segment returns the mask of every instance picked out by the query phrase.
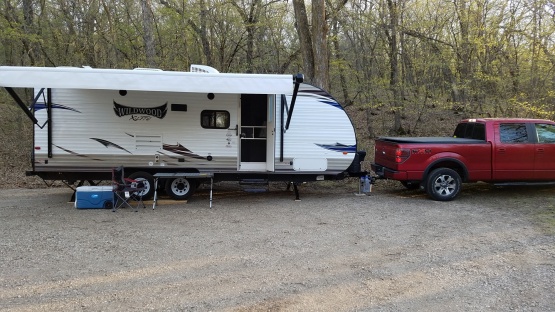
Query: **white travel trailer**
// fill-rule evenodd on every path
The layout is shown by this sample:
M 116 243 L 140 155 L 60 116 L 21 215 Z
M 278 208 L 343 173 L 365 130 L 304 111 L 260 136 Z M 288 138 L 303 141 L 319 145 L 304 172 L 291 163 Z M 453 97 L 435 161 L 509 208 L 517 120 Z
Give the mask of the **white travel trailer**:
M 147 187 L 145 197 L 153 196 L 155 177 L 162 177 L 168 194 L 177 199 L 185 199 L 191 195 L 202 178 L 208 178 L 214 181 L 276 181 L 300 182 L 343 179 L 348 176 L 360 176 L 367 174 L 359 168 L 366 152 L 358 152 L 354 128 L 343 108 L 325 91 L 302 82 L 302 75 L 238 74 L 220 73 L 210 67 L 193 65 L 190 72 L 178 72 L 149 69 L 124 70 L 65 67 L 22 67 L 0 66 L 0 86 L 4 87 L 35 124 L 31 175 L 37 175 L 46 180 L 63 180 L 70 184 L 78 182 L 111 179 L 111 168 L 124 165 L 126 176 L 145 180 Z M 30 106 L 20 99 L 14 88 L 34 88 L 35 96 Z

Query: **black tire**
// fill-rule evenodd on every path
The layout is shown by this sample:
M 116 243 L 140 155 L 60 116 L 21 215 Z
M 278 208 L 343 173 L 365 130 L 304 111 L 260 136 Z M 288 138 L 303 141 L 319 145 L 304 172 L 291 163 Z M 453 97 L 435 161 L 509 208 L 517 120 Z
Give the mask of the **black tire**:
M 188 198 L 193 194 L 197 187 L 196 181 L 193 179 L 187 179 L 183 177 L 172 179 L 167 179 L 165 189 L 167 195 L 174 199 L 179 200 L 184 200 Z
M 439 201 L 448 201 L 452 200 L 457 197 L 460 191 L 461 187 L 462 181 L 459 174 L 455 170 L 447 168 L 439 168 L 432 171 L 428 176 L 426 182 L 426 190 L 429 196 L 433 199 Z
M 103 207 L 105 209 L 112 209 L 113 207 L 113 202 L 111 201 L 105 201 Z
M 401 184 L 407 189 L 412 190 L 419 189 L 420 187 L 420 182 L 416 181 L 400 181 Z
M 146 172 L 139 171 L 132 173 L 129 177 L 130 179 L 134 179 L 135 180 L 144 182 L 145 190 L 138 195 L 142 195 L 143 200 L 148 200 L 152 198 L 154 193 L 154 178 L 151 174 Z

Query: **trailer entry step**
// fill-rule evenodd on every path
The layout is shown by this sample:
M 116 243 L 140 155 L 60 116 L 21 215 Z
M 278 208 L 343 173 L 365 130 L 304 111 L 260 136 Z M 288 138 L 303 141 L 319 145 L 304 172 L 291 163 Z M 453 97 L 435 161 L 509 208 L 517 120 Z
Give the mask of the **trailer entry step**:
M 257 193 L 265 192 L 269 191 L 269 184 L 268 180 L 264 179 L 244 179 L 239 181 L 239 183 L 244 191 L 246 192 Z

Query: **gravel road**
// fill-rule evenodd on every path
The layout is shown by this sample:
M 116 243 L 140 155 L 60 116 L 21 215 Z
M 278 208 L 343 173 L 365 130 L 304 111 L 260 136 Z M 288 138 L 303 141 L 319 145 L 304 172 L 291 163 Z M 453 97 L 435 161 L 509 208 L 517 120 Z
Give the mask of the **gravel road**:
M 163 200 L 157 209 L 130 210 L 76 209 L 68 201 L 72 191 L 63 188 L 41 189 L 0 189 L 0 311 L 388 311 L 555 311 L 555 188 L 498 188 L 481 184 L 465 186 L 458 200 L 446 203 L 431 201 L 419 191 L 375 187 L 371 196 L 354 196 L 354 191 L 328 184 L 323 187 L 301 187 L 301 201 L 294 201 L 293 192 L 276 189 L 260 194 L 245 193 L 223 185 L 216 185 L 214 207 L 210 210 L 207 189 L 201 190 L 187 203 Z

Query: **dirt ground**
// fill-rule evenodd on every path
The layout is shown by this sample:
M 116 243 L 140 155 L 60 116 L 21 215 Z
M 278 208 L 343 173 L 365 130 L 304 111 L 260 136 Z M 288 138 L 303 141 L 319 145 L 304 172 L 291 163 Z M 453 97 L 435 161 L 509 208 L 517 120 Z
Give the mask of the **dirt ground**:
M 301 201 L 294 201 L 293 192 L 277 188 L 258 194 L 246 193 L 225 185 L 215 185 L 214 207 L 209 209 L 208 190 L 203 188 L 186 203 L 163 200 L 157 209 L 130 210 L 76 209 L 68 200 L 72 192 L 65 188 L 0 190 L 0 311 L 359 311 L 555 311 L 555 188 L 499 188 L 483 184 L 465 185 L 459 198 L 451 203 L 430 201 L 421 191 L 410 191 L 395 187 L 380 187 L 378 182 L 370 196 L 354 196 L 355 191 L 329 184 L 318 187 L 301 187 Z

